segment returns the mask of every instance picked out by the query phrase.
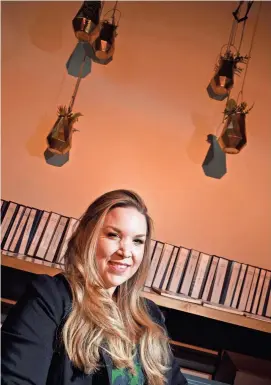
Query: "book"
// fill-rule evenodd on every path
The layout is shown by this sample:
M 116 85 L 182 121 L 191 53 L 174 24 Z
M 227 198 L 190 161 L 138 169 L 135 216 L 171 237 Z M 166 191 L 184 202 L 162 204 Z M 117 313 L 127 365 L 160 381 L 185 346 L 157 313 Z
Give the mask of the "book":
M 18 253 L 22 254 L 22 255 L 26 254 L 26 249 L 28 241 L 30 237 L 30 233 L 32 225 L 34 221 L 37 210 L 33 208 L 31 208 L 28 216 L 26 220 L 26 224 L 24 225 L 22 222 L 23 227 L 21 232 L 19 235 L 19 240 L 16 246 L 14 251 L 18 251 Z
M 165 277 L 170 260 L 174 247 L 173 245 L 165 243 L 163 249 L 159 262 L 154 278 L 152 285 L 152 287 L 160 288 L 162 286 L 163 282 L 163 278 L 165 278 Z
M 145 284 L 146 287 L 151 287 L 153 282 L 153 281 L 156 271 L 160 258 L 163 249 L 164 243 L 160 242 L 157 241 L 156 244 L 154 251 L 153 257 L 151 263 L 148 274 Z
M 186 269 L 184 275 L 183 281 L 180 288 L 179 293 L 186 295 L 188 296 L 191 285 L 193 277 L 196 267 L 200 252 L 196 250 L 191 250 L 189 256 L 188 265 L 187 263 Z
M 34 256 L 39 243 L 50 214 L 48 211 L 43 211 L 40 213 L 40 217 L 38 219 L 38 223 L 36 224 L 36 228 L 35 228 L 33 237 L 30 242 L 28 246 L 27 244 L 26 254 L 30 256 Z
M 9 233 L 6 239 L 2 241 L 1 248 L 4 250 L 9 250 L 9 248 L 12 242 L 14 236 L 24 213 L 26 207 L 22 205 L 19 205 L 18 210 L 16 214 L 13 219 L 11 226 L 9 230 Z
M 255 271 L 255 267 L 249 265 L 247 269 L 246 275 L 244 280 L 244 284 L 243 285 L 242 290 L 237 308 L 239 308 L 237 309 L 243 311 L 245 310 L 249 295 L 250 289 L 252 283 L 253 277 Z
M 9 204 L 7 208 L 5 216 L 2 222 L 0 227 L 1 235 L 1 248 L 3 248 L 3 246 L 5 243 L 8 236 L 9 231 L 15 218 L 17 214 L 18 208 L 19 210 L 19 206 L 18 204 L 13 202 L 9 202 Z
M 44 259 L 45 255 L 47 251 L 52 238 L 54 234 L 56 228 L 59 222 L 61 216 L 57 213 L 51 212 L 48 219 L 46 226 L 40 240 L 35 256 Z
M 76 229 L 79 223 L 79 220 L 71 217 L 70 219 L 67 227 L 62 241 L 61 240 L 61 244 L 56 256 L 55 261 L 56 263 L 63 264 L 64 262 L 64 258 L 68 245 L 68 243 L 72 235 Z
M 267 299 L 267 304 L 265 314 L 266 317 L 270 317 L 271 319 L 271 285 L 270 285 L 268 298 Z
M 269 286 L 270 283 L 271 271 L 267 271 L 265 277 L 261 294 L 258 308 L 257 313 L 257 315 L 263 315 L 264 306 L 266 299 Z
M 207 301 L 208 297 L 209 298 L 213 284 L 214 278 L 216 271 L 219 259 L 218 257 L 214 256 L 212 256 L 212 259 L 210 269 L 208 274 L 207 277 L 202 295 L 201 297 L 203 301 Z
M 177 292 L 179 288 L 182 281 L 186 265 L 187 265 L 189 257 L 190 249 L 185 248 L 181 246 L 178 252 L 177 258 L 173 267 L 172 272 L 170 276 L 168 284 L 166 288 L 169 291 L 175 293 Z
M 206 278 L 211 260 L 211 256 L 207 254 L 203 253 L 200 253 L 200 254 L 194 274 L 192 281 L 191 287 L 190 288 L 189 295 L 194 298 L 199 298 L 203 290 L 203 286 L 205 282 L 205 278 Z
M 170 277 L 172 273 L 173 268 L 176 261 L 177 256 L 180 248 L 178 247 L 174 247 L 172 254 L 170 258 L 169 266 L 168 266 L 166 274 L 163 282 L 162 289 L 162 290 L 166 290 L 167 286 L 168 286 Z
M 254 274 L 250 290 L 248 299 L 245 310 L 246 312 L 250 312 L 252 307 L 252 304 L 254 296 L 256 290 L 257 284 L 259 277 L 260 269 L 258 268 L 256 268 Z
M 261 294 L 264 281 L 265 277 L 266 271 L 267 270 L 261 269 L 255 294 L 253 301 L 252 310 L 251 312 L 256 315 L 259 304 Z
M 229 261 L 223 258 L 219 257 L 218 265 L 217 266 L 216 273 L 214 278 L 214 282 L 211 294 L 210 301 L 210 302 L 214 303 L 219 304 L 223 286 Z
M 230 307 L 237 308 L 237 305 L 239 298 L 245 275 L 247 269 L 247 265 L 246 264 L 242 264 L 241 267 L 240 274 L 239 272 L 237 283 L 235 288 L 233 297 L 231 305 L 232 306 Z
M 24 229 L 26 222 L 30 213 L 30 209 L 28 206 L 24 211 L 23 215 L 17 228 L 12 241 L 9 247 L 9 250 L 13 252 L 16 252 L 16 248 L 19 241 L 22 233 Z
M 53 262 L 55 258 L 55 256 L 60 245 L 60 243 L 64 236 L 68 223 L 69 218 L 64 216 L 61 216 L 54 233 L 44 257 L 45 259 L 50 261 Z

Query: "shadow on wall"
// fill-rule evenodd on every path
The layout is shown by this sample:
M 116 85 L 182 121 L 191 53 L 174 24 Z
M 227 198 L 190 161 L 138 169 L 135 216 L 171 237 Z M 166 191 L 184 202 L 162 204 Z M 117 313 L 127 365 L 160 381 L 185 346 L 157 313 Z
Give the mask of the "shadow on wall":
M 56 52 L 62 48 L 62 30 L 63 22 L 67 22 L 63 13 L 59 12 L 59 7 L 58 3 L 45 1 L 46 2 L 36 2 L 34 8 L 31 3 L 31 5 L 33 12 L 31 12 L 31 20 L 29 23 L 28 32 L 31 42 L 38 48 L 44 51 L 49 52 Z M 50 25 L 50 28 L 47 27 Z
M 193 163 L 201 165 L 207 149 L 206 142 L 206 138 L 208 134 L 212 131 L 213 123 L 211 117 L 204 116 L 195 112 L 191 114 L 191 120 L 195 128 L 192 135 L 190 140 L 187 146 L 187 154 L 189 158 Z
M 44 151 L 46 150 L 47 146 L 47 141 L 46 139 L 54 124 L 57 117 L 52 114 L 50 118 L 46 115 L 42 116 L 34 134 L 30 138 L 26 144 L 26 149 L 30 156 L 38 157 L 44 159 Z

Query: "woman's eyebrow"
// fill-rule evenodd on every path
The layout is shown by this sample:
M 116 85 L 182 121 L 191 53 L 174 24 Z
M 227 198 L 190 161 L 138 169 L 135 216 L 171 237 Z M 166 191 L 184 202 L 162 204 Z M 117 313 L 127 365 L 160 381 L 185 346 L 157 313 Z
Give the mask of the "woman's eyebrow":
M 116 232 L 121 233 L 121 230 L 114 226 L 109 225 L 105 227 L 105 229 L 109 229 L 109 228 L 115 231 Z M 135 235 L 135 237 L 146 237 L 146 234 L 137 234 L 139 235 Z

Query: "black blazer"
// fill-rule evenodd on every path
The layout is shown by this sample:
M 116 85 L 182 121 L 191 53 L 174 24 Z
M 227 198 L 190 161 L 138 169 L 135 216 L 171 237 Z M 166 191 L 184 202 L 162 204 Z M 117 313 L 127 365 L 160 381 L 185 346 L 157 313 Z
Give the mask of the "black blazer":
M 46 275 L 39 275 L 29 286 L 24 294 L 10 311 L 2 326 L 2 385 L 111 385 L 111 374 L 112 366 L 111 361 L 105 353 L 102 354 L 101 362 L 102 368 L 95 374 L 87 375 L 73 366 L 62 346 L 58 342 L 58 336 L 61 330 L 64 317 L 68 314 L 71 308 L 72 300 L 69 284 L 61 273 L 53 277 Z M 167 385 L 186 385 L 187 381 L 181 373 L 178 363 L 172 356 L 172 366 L 167 375 Z M 146 299 L 147 306 L 154 321 L 165 327 L 162 314 L 156 304 Z

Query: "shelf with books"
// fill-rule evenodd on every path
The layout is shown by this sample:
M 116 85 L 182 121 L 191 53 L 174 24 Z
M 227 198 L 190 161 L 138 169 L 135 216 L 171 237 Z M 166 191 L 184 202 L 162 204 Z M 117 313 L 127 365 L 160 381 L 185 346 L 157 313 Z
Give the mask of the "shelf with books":
M 142 296 L 155 302 L 157 305 L 176 310 L 189 313 L 200 316 L 248 328 L 264 332 L 271 333 L 271 323 L 258 319 L 249 318 L 242 315 L 229 313 L 197 304 L 162 296 L 152 291 L 148 292 L 143 291 Z M 56 268 L 23 260 L 16 257 L 7 256 L 2 253 L 1 256 L 1 265 L 37 274 L 47 274 L 52 276 L 61 272 L 63 270 Z
M 143 292 L 143 296 L 153 301 L 158 305 L 164 307 L 173 309 L 208 318 L 244 327 L 268 333 L 271 333 L 271 323 L 261 320 L 257 319 L 249 318 L 243 315 L 229 313 L 219 310 L 211 308 L 206 307 L 199 304 L 192 303 L 171 298 L 162 296 L 153 292 Z
M 61 272 L 61 270 L 60 269 L 44 265 L 31 262 L 15 257 L 8 256 L 2 253 L 1 256 L 1 265 L 12 268 L 29 272 L 36 274 L 46 274 L 52 276 L 53 276 Z

